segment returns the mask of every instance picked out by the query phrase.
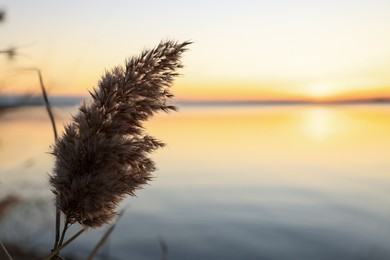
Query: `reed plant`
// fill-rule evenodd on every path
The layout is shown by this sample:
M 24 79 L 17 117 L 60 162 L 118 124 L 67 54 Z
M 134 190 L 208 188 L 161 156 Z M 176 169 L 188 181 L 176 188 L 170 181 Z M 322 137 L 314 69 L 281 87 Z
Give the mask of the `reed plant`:
M 106 224 L 111 224 L 118 214 L 117 209 L 120 202 L 128 195 L 135 195 L 136 190 L 141 188 L 151 180 L 152 172 L 156 169 L 155 164 L 148 154 L 165 145 L 145 132 L 142 123 L 148 119 L 156 112 L 176 110 L 168 101 L 174 97 L 170 91 L 174 78 L 178 75 L 177 70 L 182 67 L 181 56 L 190 42 L 179 43 L 171 41 L 163 41 L 153 50 L 144 50 L 141 55 L 127 60 L 124 67 L 116 67 L 110 71 L 106 72 L 99 82 L 97 87 L 91 92 L 92 103 L 80 105 L 78 114 L 74 116 L 72 122 L 66 125 L 63 135 L 57 139 L 52 152 L 56 159 L 53 173 L 50 177 L 50 182 L 55 198 L 56 208 L 62 211 L 65 217 L 64 226 L 60 239 L 55 242 L 53 252 L 62 246 L 65 233 L 69 226 L 77 222 L 85 228 L 99 228 Z
M 177 108 L 169 102 L 174 97 L 170 90 L 174 79 L 178 75 L 177 70 L 182 67 L 181 58 L 187 47 L 191 42 L 186 41 L 181 43 L 168 40 L 160 43 L 156 48 L 144 51 L 138 56 L 133 57 L 127 60 L 124 66 L 118 66 L 105 73 L 96 86 L 90 93 L 92 98 L 90 102 L 84 102 L 79 108 L 78 112 L 66 126 L 62 135 L 57 137 L 56 129 L 40 72 L 38 72 L 48 111 L 52 122 L 55 139 L 52 152 L 55 158 L 53 173 L 49 177 L 49 181 L 55 196 L 56 218 L 56 232 L 54 245 L 52 251 L 45 259 L 62 259 L 59 252 L 85 231 L 90 228 L 100 228 L 108 224 L 112 225 L 110 229 L 90 255 L 89 259 L 93 258 L 97 251 L 114 227 L 115 221 L 123 212 L 118 213 L 119 203 L 128 196 L 132 196 L 152 179 L 152 172 L 156 170 L 155 164 L 148 154 L 165 145 L 161 142 L 146 133 L 142 124 L 158 111 L 168 112 Z M 71 225 L 78 223 L 82 226 L 79 231 L 65 241 L 65 235 Z

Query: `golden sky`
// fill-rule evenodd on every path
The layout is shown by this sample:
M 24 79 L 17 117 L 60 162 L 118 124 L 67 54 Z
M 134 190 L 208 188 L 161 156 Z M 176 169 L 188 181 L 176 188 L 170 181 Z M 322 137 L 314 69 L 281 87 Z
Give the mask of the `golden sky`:
M 390 97 L 390 0 L 339 0 L 311 1 L 307 0 L 243 1 L 216 0 L 212 1 L 99 1 L 95 0 L 75 1 L 57 1 L 41 0 L 35 1 L 9 0 L 0 2 L 0 8 L 6 11 L 6 20 L 0 24 L 0 50 L 18 46 L 21 55 L 10 61 L 5 55 L 0 56 L 0 91 L 16 94 L 39 90 L 36 76 L 30 72 L 21 72 L 19 68 L 32 66 L 41 68 L 47 86 L 52 95 L 85 95 L 97 82 L 104 70 L 123 63 L 125 58 L 138 53 L 145 48 L 152 48 L 162 39 L 193 40 L 191 51 L 185 54 L 183 61 L 186 67 L 181 71 L 182 75 L 176 82 L 174 89 L 178 100 L 242 100 L 309 99 L 313 100 L 351 98 Z

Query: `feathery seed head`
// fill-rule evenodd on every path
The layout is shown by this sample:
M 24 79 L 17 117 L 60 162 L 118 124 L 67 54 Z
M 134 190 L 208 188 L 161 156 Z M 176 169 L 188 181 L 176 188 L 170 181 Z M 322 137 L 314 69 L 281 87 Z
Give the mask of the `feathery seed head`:
M 171 41 L 161 42 L 155 49 L 145 51 L 139 56 L 127 60 L 125 67 L 115 67 L 112 71 L 106 72 L 99 82 L 97 88 L 90 92 L 93 102 L 89 105 L 84 104 L 80 106 L 78 114 L 74 116 L 72 122 L 66 126 L 63 135 L 57 140 L 52 152 L 56 159 L 53 173 L 50 177 L 50 182 L 55 198 L 56 206 L 60 208 L 70 223 L 78 222 L 85 226 L 95 228 L 111 222 L 117 214 L 116 209 L 119 203 L 128 195 L 132 195 L 151 179 L 151 173 L 156 169 L 153 161 L 148 157 L 149 153 L 165 145 L 154 138 L 144 133 L 142 123 L 156 112 L 174 110 L 174 106 L 167 105 L 167 101 L 174 96 L 168 91 L 173 82 L 174 77 L 178 75 L 175 71 L 182 67 L 180 59 L 182 54 L 191 42 L 178 43 Z

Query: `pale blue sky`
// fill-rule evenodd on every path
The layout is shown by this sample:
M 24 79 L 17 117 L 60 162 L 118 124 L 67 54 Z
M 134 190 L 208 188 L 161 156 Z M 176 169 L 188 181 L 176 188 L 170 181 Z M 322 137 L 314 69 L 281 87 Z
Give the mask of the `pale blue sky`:
M 221 95 L 242 95 L 255 93 L 258 98 L 287 93 L 292 95 L 325 96 L 345 91 L 350 92 L 373 88 L 383 89 L 390 86 L 389 66 L 390 62 L 390 1 L 347 0 L 307 1 L 300 0 L 244 1 L 45 1 L 0 1 L 0 6 L 7 9 L 7 21 L 0 25 L 0 47 L 4 49 L 9 46 L 27 46 L 19 50 L 30 57 L 21 57 L 9 64 L 4 57 L 0 57 L 0 69 L 8 76 L 10 67 L 25 66 L 39 66 L 45 73 L 54 93 L 80 93 L 94 85 L 104 70 L 121 63 L 125 58 L 137 53 L 145 47 L 154 47 L 161 39 L 194 40 L 194 44 L 184 58 L 186 68 L 181 72 L 185 75 L 178 80 L 177 94 L 184 98 Z M 24 87 L 12 76 L 6 83 L 17 85 L 17 89 Z

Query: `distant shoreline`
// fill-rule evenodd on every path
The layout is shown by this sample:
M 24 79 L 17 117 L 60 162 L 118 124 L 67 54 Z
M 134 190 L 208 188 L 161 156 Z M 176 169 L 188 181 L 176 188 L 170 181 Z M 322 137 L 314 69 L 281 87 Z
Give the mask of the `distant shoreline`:
M 390 99 L 378 100 L 374 99 L 370 100 L 357 100 L 335 101 L 325 101 L 321 102 L 313 101 L 301 101 L 303 100 L 293 101 L 289 100 L 285 101 L 277 101 L 279 100 L 271 101 L 180 101 L 176 102 L 180 105 L 189 106 L 267 106 L 300 105 L 352 105 L 357 104 L 355 105 L 362 104 L 381 104 L 390 105 Z
M 318 101 L 296 100 L 272 100 L 268 101 L 260 100 L 258 101 L 254 100 L 242 101 L 187 101 L 179 100 L 175 102 L 177 105 L 185 107 L 190 106 L 262 106 L 274 106 L 297 105 L 358 105 L 362 104 L 371 105 L 369 104 L 376 105 L 381 104 L 386 105 L 390 105 L 390 98 L 374 98 L 372 99 L 346 100 L 334 101 Z M 8 95 L 6 96 L 0 96 L 0 109 L 33 106 L 40 106 L 44 105 L 44 99 L 40 96 L 30 96 Z M 63 107 L 76 106 L 83 102 L 83 100 L 87 100 L 90 97 L 78 96 L 53 96 L 48 98 L 53 107 Z

